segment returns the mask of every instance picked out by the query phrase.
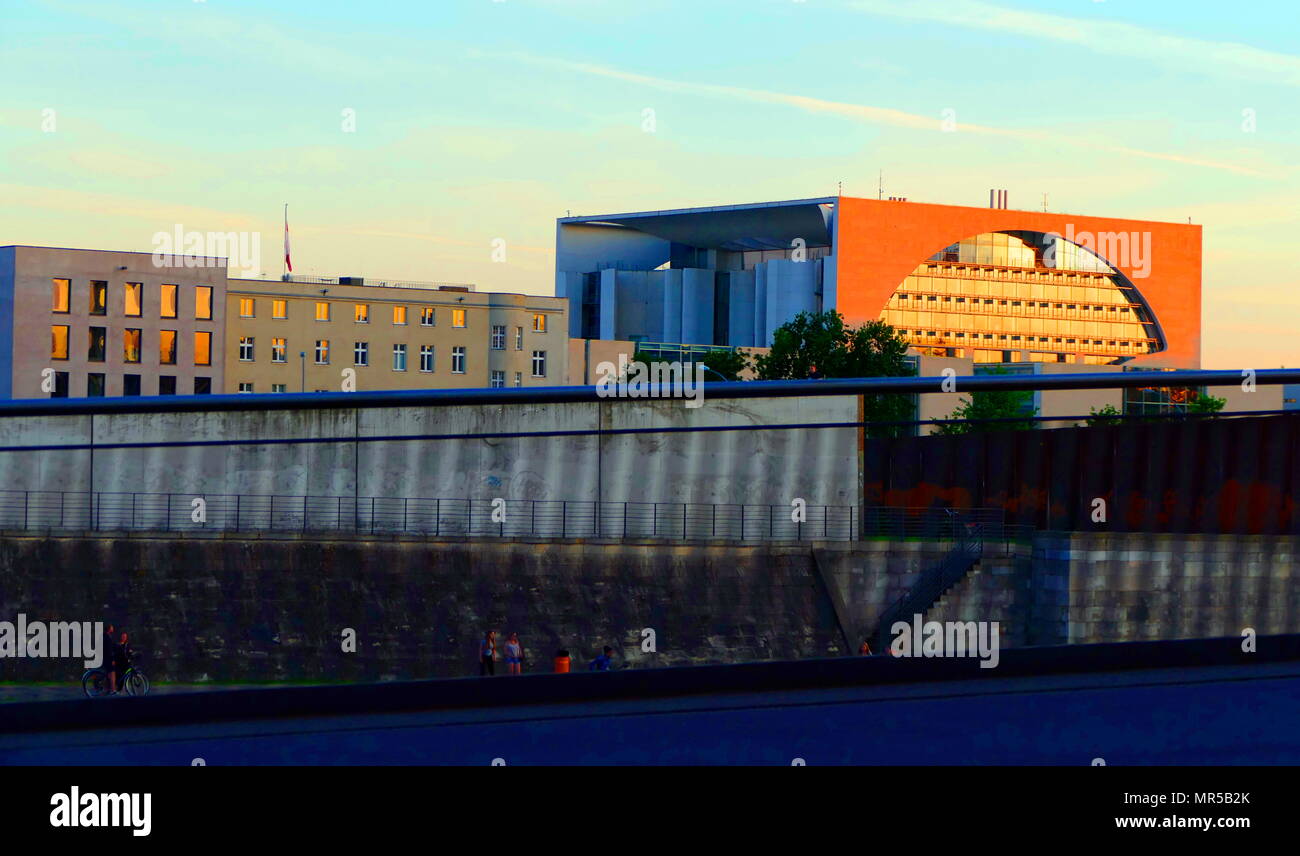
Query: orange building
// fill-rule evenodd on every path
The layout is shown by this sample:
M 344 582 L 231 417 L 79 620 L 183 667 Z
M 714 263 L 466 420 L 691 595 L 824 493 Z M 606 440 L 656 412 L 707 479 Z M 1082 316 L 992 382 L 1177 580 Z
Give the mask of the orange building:
M 881 318 L 896 326 L 921 354 L 967 358 L 979 362 L 1033 361 L 1104 365 L 1200 367 L 1201 228 L 1195 225 L 1081 216 L 1006 208 L 1004 194 L 991 195 L 990 208 L 839 197 L 560 219 L 557 231 L 557 295 L 570 299 L 570 335 L 575 338 L 634 340 L 652 350 L 678 344 L 763 347 L 771 344 L 772 331 L 802 311 L 838 310 L 852 323 Z

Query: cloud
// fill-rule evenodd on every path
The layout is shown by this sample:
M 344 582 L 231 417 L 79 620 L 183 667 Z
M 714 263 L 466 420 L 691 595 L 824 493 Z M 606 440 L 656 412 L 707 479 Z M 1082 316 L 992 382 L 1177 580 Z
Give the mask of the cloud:
M 505 54 L 474 52 L 475 56 L 505 59 L 612 79 L 678 93 L 718 97 L 792 107 L 806 112 L 833 115 L 857 121 L 920 130 L 940 132 L 940 120 L 936 117 L 920 115 L 894 109 L 742 87 L 666 79 L 598 65 L 517 53 Z M 1241 165 L 1167 152 L 1158 152 L 1088 140 L 1079 137 L 1032 130 L 1003 128 L 966 123 L 956 123 L 954 131 L 1007 138 L 1053 146 L 1067 146 L 1224 171 L 1242 175 L 1264 175 L 1261 171 Z
M 1041 41 L 1065 42 L 1102 53 L 1115 54 L 1173 64 L 1206 73 L 1228 73 L 1270 83 L 1300 86 L 1300 57 L 1266 50 L 1235 42 L 1220 42 L 1179 36 L 1120 21 L 1070 17 L 1010 8 L 973 0 L 911 0 L 903 4 L 896 0 L 854 0 L 845 6 L 873 15 L 923 21 L 960 27 L 1008 33 Z

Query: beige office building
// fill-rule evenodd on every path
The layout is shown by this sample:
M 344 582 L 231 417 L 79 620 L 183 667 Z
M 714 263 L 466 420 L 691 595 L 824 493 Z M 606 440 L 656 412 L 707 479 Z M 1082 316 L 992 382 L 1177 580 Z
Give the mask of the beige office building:
M 224 384 L 222 341 L 227 273 L 226 259 L 190 256 L 160 259 L 150 253 L 16 246 L 0 247 L 0 398 L 29 398 L 220 393 Z
M 363 391 L 397 389 L 557 386 L 566 383 L 568 343 L 564 298 L 476 291 L 470 286 L 407 282 L 367 282 L 360 278 L 303 278 L 290 281 L 231 279 L 227 292 L 225 392 Z

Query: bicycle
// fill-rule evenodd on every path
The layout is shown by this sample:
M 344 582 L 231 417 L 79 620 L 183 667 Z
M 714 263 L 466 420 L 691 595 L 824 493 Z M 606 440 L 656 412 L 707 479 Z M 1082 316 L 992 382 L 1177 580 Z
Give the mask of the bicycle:
M 130 666 L 118 677 L 118 692 L 124 691 L 131 696 L 142 696 L 147 695 L 150 689 L 150 683 L 147 677 L 141 670 L 134 666 Z M 108 673 L 104 668 L 88 669 L 83 675 L 82 680 L 83 691 L 87 697 L 95 698 L 107 695 Z

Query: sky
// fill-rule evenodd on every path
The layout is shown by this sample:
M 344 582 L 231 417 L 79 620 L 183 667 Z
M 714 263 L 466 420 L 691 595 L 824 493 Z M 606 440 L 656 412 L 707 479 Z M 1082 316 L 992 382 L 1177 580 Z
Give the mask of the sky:
M 288 202 L 295 273 L 472 283 L 482 290 L 552 294 L 556 217 L 836 195 L 877 196 L 882 173 L 884 193 L 923 202 L 986 206 L 989 187 L 1008 188 L 1010 207 L 1204 225 L 1203 364 L 1209 368 L 1300 366 L 1300 110 L 1300 17 L 1289 2 L 1210 3 L 1162 0 L 461 0 L 131 0 L 1 0 L 0 5 L 0 243 L 152 251 L 158 231 L 260 232 L 263 274 L 279 276 L 283 205 Z

